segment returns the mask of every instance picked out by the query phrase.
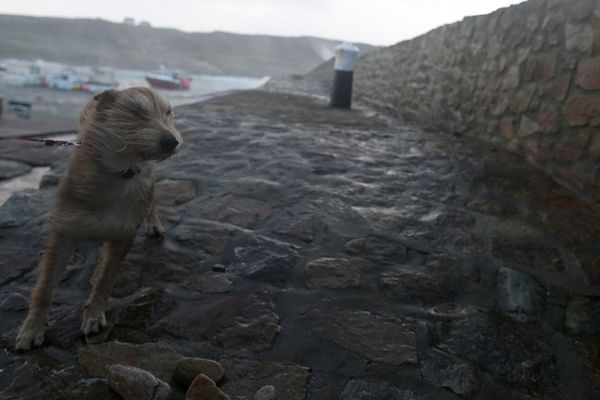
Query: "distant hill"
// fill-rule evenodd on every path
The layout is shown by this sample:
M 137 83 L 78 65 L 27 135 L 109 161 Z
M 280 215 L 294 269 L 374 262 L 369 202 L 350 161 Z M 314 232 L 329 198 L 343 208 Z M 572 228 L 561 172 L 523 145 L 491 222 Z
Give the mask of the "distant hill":
M 173 29 L 155 28 L 148 26 L 135 26 L 96 19 L 72 19 L 5 15 L 0 15 L 0 58 L 39 59 L 77 65 L 106 66 L 147 70 L 153 70 L 160 64 L 199 73 L 252 76 L 279 76 L 291 74 L 304 74 L 331 57 L 338 41 L 312 37 L 282 37 L 262 35 L 244 35 L 221 32 L 203 33 L 188 33 Z M 364 52 L 374 48 L 370 45 L 358 44 Z

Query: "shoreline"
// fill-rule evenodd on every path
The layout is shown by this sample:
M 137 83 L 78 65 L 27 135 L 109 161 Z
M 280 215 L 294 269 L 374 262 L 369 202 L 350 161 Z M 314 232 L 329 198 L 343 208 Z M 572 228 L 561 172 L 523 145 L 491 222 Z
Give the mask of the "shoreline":
M 38 102 L 34 104 L 34 110 L 36 105 L 41 106 L 42 112 L 34 112 L 31 118 L 25 119 L 9 114 L 0 119 L 0 137 L 4 136 L 72 129 L 76 131 L 78 114 L 82 106 L 90 98 L 85 93 L 77 92 L 58 92 L 54 90 L 45 88 L 44 93 L 50 93 L 50 96 L 37 97 Z M 52 163 L 68 156 L 68 149 L 62 148 L 56 148 L 48 149 L 40 143 L 31 143 L 12 140 L 0 141 L 0 160 L 8 160 L 15 163 L 24 163 L 33 167 L 30 171 L 4 180 L 0 180 L 0 207 L 4 204 L 12 195 L 26 189 L 38 188 L 43 176 L 52 170 Z M 230 89 L 201 94 L 174 102 L 170 100 L 175 109 L 207 101 L 237 92 L 252 89 Z M 38 153 L 44 152 L 56 154 L 42 165 L 24 154 L 29 152 Z M 40 88 L 24 88 L 23 94 L 32 98 Z M 56 135 L 48 138 L 68 140 L 72 139 L 75 135 Z M 270 79 L 265 77 L 260 83 L 260 87 L 264 87 Z

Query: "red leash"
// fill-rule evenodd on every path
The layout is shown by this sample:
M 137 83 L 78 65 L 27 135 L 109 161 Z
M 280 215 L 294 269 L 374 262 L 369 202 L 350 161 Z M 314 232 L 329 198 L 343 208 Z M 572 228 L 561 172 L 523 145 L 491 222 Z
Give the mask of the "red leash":
M 40 132 L 32 134 L 16 135 L 4 136 L 0 136 L 0 140 L 18 140 L 38 142 L 44 143 L 47 146 L 53 146 L 57 145 L 62 146 L 80 146 L 80 142 L 76 141 L 63 140 L 45 139 L 42 137 L 74 133 L 76 133 L 76 130 L 61 130 L 57 131 Z

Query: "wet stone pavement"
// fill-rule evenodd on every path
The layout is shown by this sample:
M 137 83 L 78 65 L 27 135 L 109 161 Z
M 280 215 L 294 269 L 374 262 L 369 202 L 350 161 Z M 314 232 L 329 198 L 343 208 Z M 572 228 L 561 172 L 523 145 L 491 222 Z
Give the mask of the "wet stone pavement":
M 0 399 L 120 399 L 113 386 L 122 394 L 143 390 L 126 384 L 128 376 L 137 376 L 150 387 L 147 398 L 183 399 L 192 380 L 187 399 L 221 398 L 242 399 L 443 399 L 600 399 L 600 285 L 599 216 L 548 178 L 512 155 L 441 134 L 435 134 L 369 110 L 334 111 L 318 98 L 251 90 L 176 109 L 177 123 L 186 140 L 184 151 L 158 167 L 157 201 L 168 234 L 162 243 L 139 236 L 121 272 L 109 307 L 110 328 L 86 343 L 79 334 L 81 312 L 98 251 L 94 244 L 80 243 L 55 294 L 45 347 L 21 355 L 12 351 L 17 327 L 25 316 L 28 293 L 35 277 L 35 267 L 47 236 L 46 219 L 56 179 L 45 178 L 44 189 L 17 193 L 0 208 Z M 54 163 L 50 172 L 59 177 L 65 162 Z M 209 363 L 195 381 L 194 364 Z

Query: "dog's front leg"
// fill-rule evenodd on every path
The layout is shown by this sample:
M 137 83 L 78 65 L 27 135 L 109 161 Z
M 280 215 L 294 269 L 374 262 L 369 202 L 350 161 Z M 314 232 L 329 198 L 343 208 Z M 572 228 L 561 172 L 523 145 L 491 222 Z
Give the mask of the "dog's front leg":
M 104 243 L 102 258 L 92 278 L 92 288 L 91 293 L 84 310 L 81 331 L 86 335 L 97 333 L 107 325 L 105 314 L 108 305 L 108 301 L 117 275 L 122 263 L 130 249 L 136 236 L 134 236 L 120 240 L 108 241 Z
M 28 350 L 43 343 L 45 330 L 50 308 L 53 289 L 58 283 L 61 277 L 72 252 L 74 243 L 73 238 L 62 234 L 52 232 L 50 236 L 48 244 L 40 261 L 36 283 L 32 291 L 29 312 L 18 333 L 15 346 L 17 350 Z
M 155 206 L 153 202 L 150 208 L 150 211 L 146 217 L 144 221 L 144 231 L 146 237 L 150 237 L 163 238 L 165 233 L 165 230 L 157 214 Z

